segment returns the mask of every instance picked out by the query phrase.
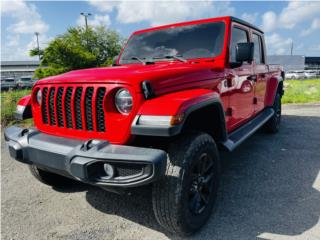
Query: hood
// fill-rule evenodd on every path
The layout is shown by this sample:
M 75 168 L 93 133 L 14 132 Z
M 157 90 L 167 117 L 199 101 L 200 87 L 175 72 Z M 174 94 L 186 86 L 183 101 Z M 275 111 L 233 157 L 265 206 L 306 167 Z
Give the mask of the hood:
M 37 84 L 68 83 L 92 83 L 125 84 L 133 86 L 138 91 L 140 91 L 141 82 L 148 80 L 156 93 L 161 93 L 169 91 L 169 89 L 174 90 L 191 87 L 197 81 L 197 86 L 201 86 L 200 80 L 204 85 L 207 80 L 211 80 L 214 78 L 219 78 L 223 75 L 223 71 L 216 68 L 212 61 L 207 63 L 175 62 L 158 62 L 154 64 L 145 65 L 141 64 L 131 64 L 119 66 L 86 69 L 73 71 L 63 74 L 46 78 L 39 81 Z

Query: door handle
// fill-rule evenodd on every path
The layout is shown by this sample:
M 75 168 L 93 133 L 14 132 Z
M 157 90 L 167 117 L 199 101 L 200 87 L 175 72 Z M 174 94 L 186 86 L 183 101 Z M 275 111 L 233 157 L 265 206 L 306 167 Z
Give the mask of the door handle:
M 255 82 L 257 81 L 257 75 L 251 75 L 247 77 L 247 80 Z

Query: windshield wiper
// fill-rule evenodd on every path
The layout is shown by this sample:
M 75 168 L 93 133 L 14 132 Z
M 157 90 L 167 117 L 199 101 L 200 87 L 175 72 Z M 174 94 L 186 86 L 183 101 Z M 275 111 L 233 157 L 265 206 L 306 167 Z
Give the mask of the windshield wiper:
M 122 59 L 125 60 L 136 60 L 140 62 L 145 65 L 154 64 L 154 62 L 149 60 L 150 59 L 135 57 L 137 56 L 133 56 L 128 59 Z M 143 60 L 146 59 L 146 61 Z
M 159 57 L 152 57 L 155 59 L 173 59 L 178 60 L 182 62 L 187 62 L 187 60 L 180 55 L 165 55 L 167 56 Z
M 133 56 L 129 59 L 132 60 L 136 60 L 144 64 L 145 64 L 145 60 L 144 62 L 141 58 L 134 56 Z
M 182 62 L 187 62 L 187 60 L 180 55 L 169 55 L 165 56 L 165 58 L 170 59 L 172 58 L 178 60 Z

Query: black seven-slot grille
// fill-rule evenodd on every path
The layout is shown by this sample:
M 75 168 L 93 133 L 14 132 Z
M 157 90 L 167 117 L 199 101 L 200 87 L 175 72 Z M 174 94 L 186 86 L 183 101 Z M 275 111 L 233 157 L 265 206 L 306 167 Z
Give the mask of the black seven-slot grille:
M 44 87 L 42 90 L 42 106 L 41 104 L 42 119 L 43 123 L 52 126 L 82 130 L 103 132 L 106 130 L 105 121 L 105 116 L 103 108 L 103 103 L 106 92 L 106 87 L 63 87 L 59 86 L 57 87 Z

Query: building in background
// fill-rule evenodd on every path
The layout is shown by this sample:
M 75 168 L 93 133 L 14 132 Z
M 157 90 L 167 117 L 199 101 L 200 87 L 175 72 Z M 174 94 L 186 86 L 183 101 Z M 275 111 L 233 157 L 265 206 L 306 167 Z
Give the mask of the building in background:
M 305 68 L 305 56 L 301 55 L 271 55 L 267 57 L 269 65 L 270 64 L 278 64 L 282 66 L 283 66 L 285 71 L 300 70 L 304 70 Z
M 35 69 L 39 67 L 39 61 L 1 61 L 1 79 L 9 78 L 13 78 L 17 80 L 22 76 L 27 77 L 31 77 L 34 75 Z
M 305 57 L 305 69 L 308 70 L 320 70 L 320 57 Z

